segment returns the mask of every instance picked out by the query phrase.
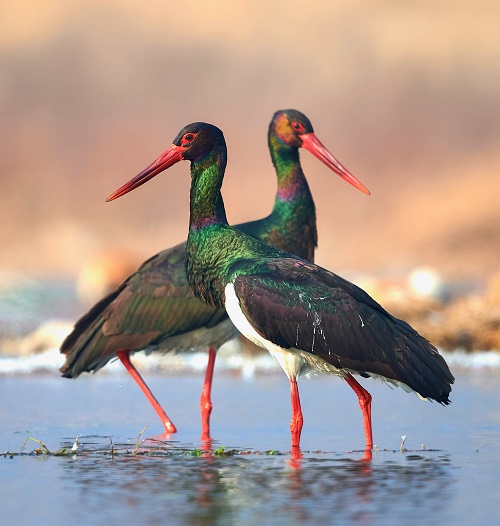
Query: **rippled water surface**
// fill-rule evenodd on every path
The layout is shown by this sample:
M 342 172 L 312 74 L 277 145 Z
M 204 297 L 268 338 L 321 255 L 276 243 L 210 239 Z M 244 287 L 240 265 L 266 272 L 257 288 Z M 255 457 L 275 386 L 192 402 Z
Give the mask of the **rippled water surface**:
M 373 394 L 374 437 L 377 448 L 371 461 L 362 458 L 363 429 L 356 397 L 345 383 L 335 378 L 303 379 L 300 384 L 305 421 L 302 442 L 302 458 L 289 455 L 289 398 L 287 380 L 279 374 L 262 375 L 249 382 L 226 373 L 216 376 L 213 395 L 212 444 L 201 444 L 198 403 L 202 377 L 153 376 L 148 379 L 151 387 L 181 431 L 168 439 L 142 441 L 161 432 L 159 422 L 138 389 L 126 375 L 94 375 L 70 381 L 52 375 L 0 376 L 0 452 L 7 452 L 0 459 L 2 524 L 152 524 L 455 524 L 494 524 L 500 521 L 498 470 L 500 465 L 500 402 L 498 370 L 458 374 L 451 407 L 422 402 L 416 397 L 369 380 L 363 383 Z M 77 454 L 67 454 L 78 436 Z M 22 449 L 27 436 L 39 439 L 47 449 L 30 439 Z M 405 450 L 400 452 L 401 435 L 406 435 Z M 148 429 L 138 438 L 140 431 L 148 425 Z

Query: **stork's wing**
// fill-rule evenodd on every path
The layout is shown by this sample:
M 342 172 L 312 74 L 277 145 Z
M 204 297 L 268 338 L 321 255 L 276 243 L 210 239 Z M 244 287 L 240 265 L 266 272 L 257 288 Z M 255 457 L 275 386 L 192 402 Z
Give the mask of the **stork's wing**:
M 185 243 L 161 252 L 148 260 L 113 292 L 99 302 L 77 322 L 73 331 L 62 344 L 61 351 L 67 357 L 65 365 L 60 369 L 64 376 L 73 377 L 84 371 L 97 370 L 114 357 L 119 350 L 137 351 L 152 345 L 161 346 L 162 340 L 202 327 L 212 327 L 228 317 L 224 310 L 207 306 L 195 297 L 187 281 L 185 270 Z
M 322 358 L 337 368 L 343 368 L 362 373 L 378 375 L 404 383 L 425 398 L 432 398 L 442 403 L 448 403 L 448 396 L 454 379 L 444 360 L 433 346 L 406 323 L 392 316 L 361 289 L 337 275 L 311 263 L 291 258 L 282 258 L 268 261 L 266 267 L 254 272 L 248 272 L 243 268 L 235 269 L 233 283 L 242 311 L 256 331 L 263 337 L 284 348 L 297 348 L 311 353 Z

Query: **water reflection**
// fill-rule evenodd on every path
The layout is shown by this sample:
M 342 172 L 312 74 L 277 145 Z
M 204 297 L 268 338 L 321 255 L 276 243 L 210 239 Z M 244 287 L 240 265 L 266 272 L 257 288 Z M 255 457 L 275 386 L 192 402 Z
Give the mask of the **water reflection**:
M 132 522 L 139 519 L 144 523 L 168 522 L 210 525 L 215 524 L 299 524 L 309 521 L 331 522 L 332 517 L 364 525 L 389 519 L 423 521 L 448 506 L 455 481 L 448 457 L 438 452 L 424 452 L 417 454 L 402 454 L 398 452 L 378 452 L 371 462 L 358 454 L 312 453 L 302 452 L 291 455 L 239 454 L 227 457 L 214 454 L 211 443 L 201 443 L 199 457 L 177 454 L 155 456 L 87 454 L 64 460 L 64 478 L 79 488 L 80 505 L 75 512 L 84 514 L 88 507 L 101 510 L 102 520 Z

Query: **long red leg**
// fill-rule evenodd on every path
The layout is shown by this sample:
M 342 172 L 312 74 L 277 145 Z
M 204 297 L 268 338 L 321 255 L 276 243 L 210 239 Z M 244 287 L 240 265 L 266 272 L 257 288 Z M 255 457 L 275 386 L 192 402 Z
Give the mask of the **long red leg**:
M 358 397 L 359 404 L 362 411 L 366 444 L 366 449 L 371 450 L 373 447 L 372 428 L 371 419 L 371 406 L 372 396 L 355 380 L 353 376 L 349 374 L 344 379 L 354 391 Z
M 300 401 L 297 382 L 295 378 L 290 380 L 290 390 L 292 410 L 292 416 L 290 424 L 290 428 L 292 437 L 292 450 L 300 447 L 300 438 L 303 425 L 303 418 Z
M 211 347 L 208 352 L 208 362 L 202 391 L 200 399 L 200 403 L 202 427 L 202 431 L 201 440 L 210 440 L 210 417 L 213 405 L 211 399 L 211 394 L 213 374 L 216 355 L 215 349 Z
M 144 381 L 140 374 L 130 360 L 129 351 L 118 351 L 117 356 L 130 374 L 139 386 L 157 413 L 165 428 L 166 433 L 168 434 L 177 432 L 176 427 L 167 415 Z

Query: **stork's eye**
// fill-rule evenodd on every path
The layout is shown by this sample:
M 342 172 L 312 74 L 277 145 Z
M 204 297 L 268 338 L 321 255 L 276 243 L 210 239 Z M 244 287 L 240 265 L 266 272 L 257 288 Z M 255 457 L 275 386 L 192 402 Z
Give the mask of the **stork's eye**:
M 189 133 L 184 134 L 181 140 L 181 145 L 184 146 L 188 144 L 193 141 L 196 136 L 196 134 L 188 132 Z
M 304 133 L 305 131 L 303 124 L 297 121 L 293 121 L 295 122 L 292 122 L 292 128 L 296 131 L 300 133 Z

